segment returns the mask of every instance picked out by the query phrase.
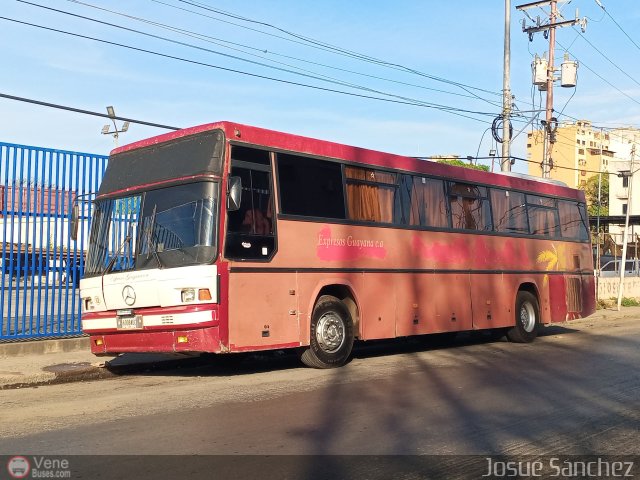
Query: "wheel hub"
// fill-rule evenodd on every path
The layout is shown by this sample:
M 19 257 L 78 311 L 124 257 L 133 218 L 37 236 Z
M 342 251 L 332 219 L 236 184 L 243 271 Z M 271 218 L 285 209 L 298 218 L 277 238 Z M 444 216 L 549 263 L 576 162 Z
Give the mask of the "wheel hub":
M 338 314 L 331 312 L 323 315 L 318 322 L 316 332 L 316 339 L 320 347 L 327 352 L 332 353 L 338 350 L 343 344 L 345 340 L 345 328 L 344 323 Z
M 528 302 L 524 302 L 521 306 L 520 311 L 520 321 L 524 330 L 527 332 L 531 332 L 534 329 L 536 322 L 535 310 L 532 304 Z

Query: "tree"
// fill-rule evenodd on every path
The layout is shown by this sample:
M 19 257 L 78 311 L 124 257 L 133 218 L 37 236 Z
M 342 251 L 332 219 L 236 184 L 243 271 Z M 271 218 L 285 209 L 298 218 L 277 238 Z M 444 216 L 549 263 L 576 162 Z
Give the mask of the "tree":
M 602 180 L 600 192 L 600 208 L 598 212 L 598 191 L 599 175 L 594 175 L 588 179 L 586 185 L 579 187 L 586 192 L 585 193 L 588 207 L 588 212 L 589 216 L 609 216 L 609 175 L 607 171 L 602 174 Z
M 470 164 L 458 159 L 444 159 L 442 160 L 438 160 L 438 163 L 442 163 L 450 165 L 468 168 L 489 172 L 489 167 L 485 165 Z

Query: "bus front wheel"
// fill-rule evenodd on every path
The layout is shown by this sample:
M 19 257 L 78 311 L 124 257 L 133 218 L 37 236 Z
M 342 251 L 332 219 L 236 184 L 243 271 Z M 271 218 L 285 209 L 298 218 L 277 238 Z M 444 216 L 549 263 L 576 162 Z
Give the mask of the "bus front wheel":
M 350 356 L 354 341 L 353 323 L 349 312 L 344 303 L 335 297 L 328 295 L 324 295 L 319 298 L 313 310 L 310 329 L 310 345 L 301 352 L 300 359 L 305 365 L 315 368 L 332 368 L 344 365 Z
M 515 311 L 515 325 L 507 331 L 507 338 L 511 341 L 517 343 L 531 343 L 536 337 L 540 319 L 540 315 L 539 304 L 536 296 L 529 292 L 525 291 L 519 291 L 516 298 Z

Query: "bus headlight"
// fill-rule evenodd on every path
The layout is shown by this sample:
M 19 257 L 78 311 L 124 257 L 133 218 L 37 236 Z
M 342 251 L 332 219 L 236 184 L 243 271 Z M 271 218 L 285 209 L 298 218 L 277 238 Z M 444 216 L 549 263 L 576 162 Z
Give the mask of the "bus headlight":
M 191 288 L 187 288 L 189 289 L 182 289 L 181 294 L 181 300 L 184 304 L 185 303 L 193 302 L 196 298 L 195 293 L 195 289 Z

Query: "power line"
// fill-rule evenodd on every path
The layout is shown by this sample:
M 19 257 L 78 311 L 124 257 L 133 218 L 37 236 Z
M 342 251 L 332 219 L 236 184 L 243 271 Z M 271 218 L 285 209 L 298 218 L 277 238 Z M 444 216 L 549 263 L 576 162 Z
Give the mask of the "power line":
M 67 0 L 69 2 L 106 12 L 133 20 L 151 25 L 190 37 L 194 38 L 226 48 L 282 65 L 308 72 L 315 73 L 287 63 L 277 61 L 264 56 L 245 51 L 248 50 L 268 54 L 283 58 L 338 71 L 393 83 L 460 97 L 478 99 L 486 102 L 494 106 L 500 106 L 499 103 L 481 97 L 477 95 L 468 95 L 392 79 L 356 71 L 279 53 L 256 47 L 223 39 L 192 31 L 157 22 L 101 7 L 77 0 Z M 17 0 L 19 1 L 44 8 L 48 8 L 41 5 L 34 4 L 21 0 Z
M 614 130 L 620 128 L 640 128 L 640 127 L 635 127 L 634 124 L 621 124 L 616 122 L 612 122 L 592 120 L 591 123 L 594 128 L 602 128 L 605 130 Z M 554 110 L 553 112 L 559 116 L 565 117 L 574 121 L 581 121 L 585 119 L 583 119 L 572 116 L 571 115 Z M 607 124 L 614 126 L 603 126 Z
M 120 116 L 111 117 L 107 114 L 78 108 L 65 105 L 58 104 L 17 96 L 6 94 L 0 92 L 0 98 L 3 98 L 62 110 L 109 119 L 113 119 L 121 121 L 127 121 L 131 123 L 171 130 L 180 130 L 182 127 L 176 127 Z M 604 172 L 554 165 L 554 168 L 576 171 L 584 171 L 597 174 Z M 494 156 L 484 157 L 474 156 L 474 160 L 481 160 L 502 159 L 502 156 Z M 515 156 L 511 156 L 510 158 L 530 163 L 540 164 L 539 162 Z M 436 157 L 439 159 L 461 159 L 461 157 Z M 416 156 L 412 158 L 424 159 L 433 157 Z
M 422 103 L 418 103 L 411 101 L 396 100 L 361 94 L 287 80 L 220 66 L 154 51 L 120 43 L 88 36 L 31 23 L 11 18 L 0 16 L 0 19 L 41 29 L 111 45 L 174 60 L 229 72 L 268 80 L 290 85 L 300 86 L 317 90 L 368 99 L 391 103 L 417 106 L 425 108 L 431 108 L 456 115 L 483 123 L 487 123 L 487 121 L 464 114 L 491 115 L 495 115 L 487 112 L 477 112 L 434 104 Z
M 115 116 L 110 116 L 104 113 L 86 110 L 68 106 L 46 102 L 38 100 L 1 93 L 0 92 L 0 97 L 12 100 L 29 103 L 52 108 L 78 113 L 110 119 L 125 121 L 136 124 L 160 128 L 170 130 L 180 130 L 181 128 L 134 119 L 125 117 Z
M 385 92 L 375 89 L 347 82 L 331 77 L 320 75 L 314 73 L 311 75 L 286 69 L 227 54 L 195 45 L 175 40 L 115 24 L 92 18 L 64 11 L 23 0 L 18 0 L 19 2 L 67 15 L 84 20 L 93 22 L 145 36 L 179 45 L 195 49 L 260 66 L 288 73 L 343 86 L 403 100 L 426 106 L 432 106 L 444 110 L 459 111 L 461 110 L 456 108 L 424 101 L 400 95 Z M 481 115 L 493 115 L 493 113 L 464 110 L 466 112 Z
M 596 0 L 596 4 L 601 7 L 604 12 L 614 23 L 627 38 L 632 42 L 634 46 L 640 50 L 640 45 L 637 44 L 630 36 L 619 24 L 613 17 L 600 1 L 601 0 Z
M 471 93 L 467 89 L 475 90 L 494 95 L 503 95 L 499 93 L 453 81 L 422 72 L 396 63 L 390 62 L 365 55 L 294 33 L 268 23 L 243 17 L 210 7 L 197 2 L 192 2 L 184 0 L 177 0 L 183 3 L 208 11 L 221 15 L 228 16 L 248 22 L 259 24 L 275 29 L 303 41 L 294 40 L 267 32 L 224 20 L 170 4 L 159 0 L 152 0 L 153 2 L 225 23 L 256 32 L 307 46 L 312 48 L 316 48 L 381 66 L 400 70 L 437 81 L 452 85 L 462 89 L 475 96 L 475 94 Z
M 637 100 L 626 93 L 614 85 L 595 71 L 582 61 L 581 61 L 572 53 L 575 59 L 579 61 L 581 66 L 583 66 L 603 81 L 620 93 L 629 99 L 636 103 L 640 105 L 640 101 Z M 565 51 L 569 52 L 569 50 L 563 46 L 560 42 L 557 42 L 559 46 L 565 50 Z
M 574 27 L 574 30 L 579 33 L 581 38 L 587 43 L 606 60 L 617 69 L 635 83 L 640 86 L 640 82 L 639 82 L 620 67 L 615 63 L 605 54 L 599 49 L 590 41 L 586 37 L 586 36 L 579 31 Z

